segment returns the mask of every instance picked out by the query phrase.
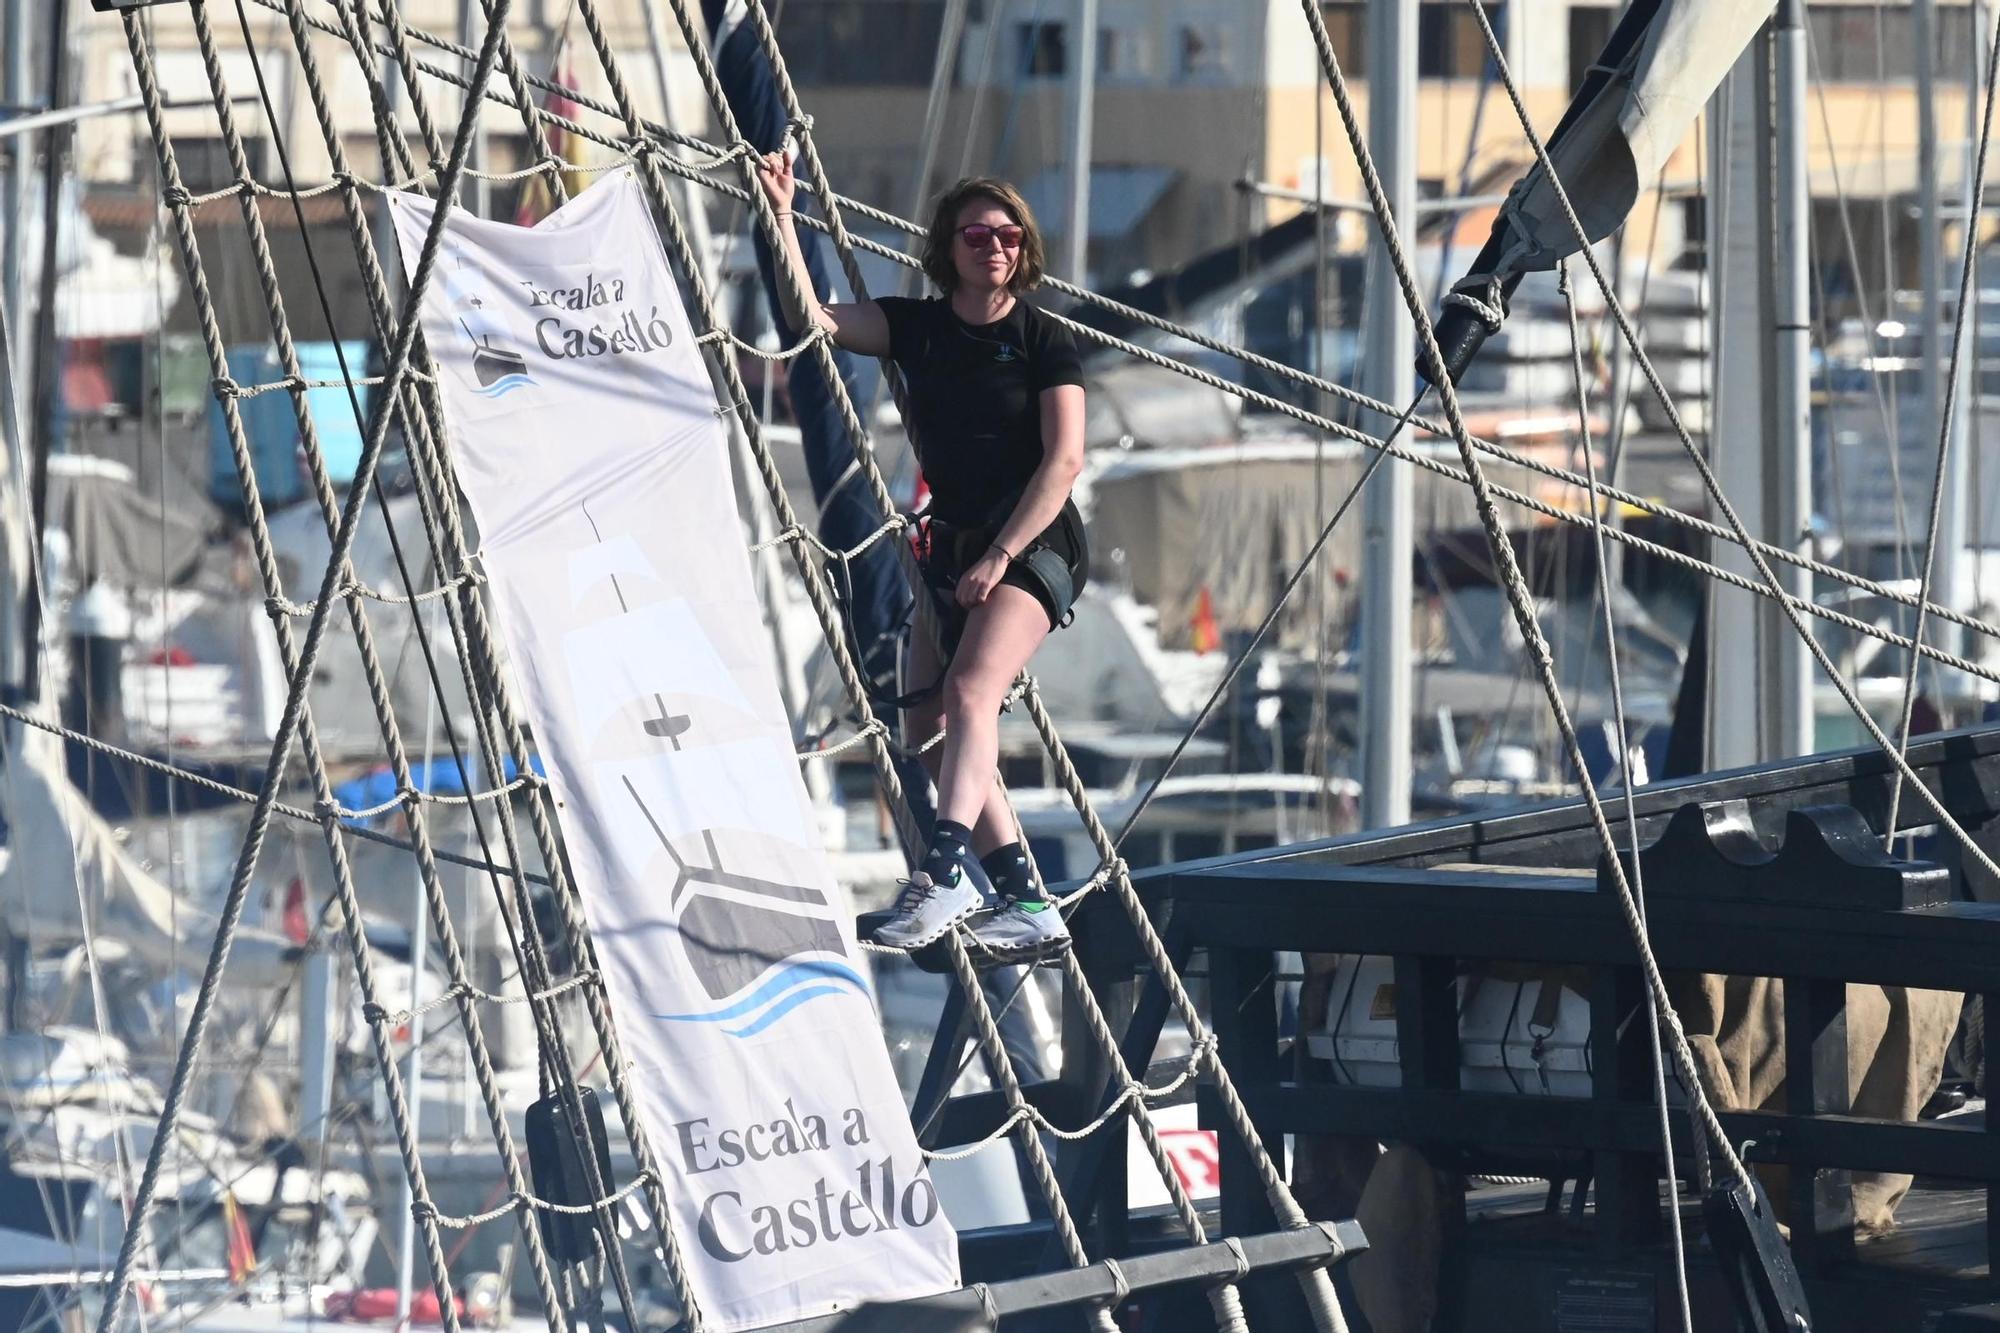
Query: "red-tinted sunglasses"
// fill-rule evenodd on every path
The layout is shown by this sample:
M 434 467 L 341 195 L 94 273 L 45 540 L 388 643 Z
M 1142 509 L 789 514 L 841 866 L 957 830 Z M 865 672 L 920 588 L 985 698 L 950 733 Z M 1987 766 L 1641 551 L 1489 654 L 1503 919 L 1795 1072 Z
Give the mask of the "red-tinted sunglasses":
M 972 250 L 986 250 L 996 240 L 1001 247 L 1010 251 L 1018 249 L 1021 245 L 1025 234 L 1023 226 L 1015 224 L 1004 224 L 997 227 L 986 224 L 968 224 L 958 229 L 958 233 Z

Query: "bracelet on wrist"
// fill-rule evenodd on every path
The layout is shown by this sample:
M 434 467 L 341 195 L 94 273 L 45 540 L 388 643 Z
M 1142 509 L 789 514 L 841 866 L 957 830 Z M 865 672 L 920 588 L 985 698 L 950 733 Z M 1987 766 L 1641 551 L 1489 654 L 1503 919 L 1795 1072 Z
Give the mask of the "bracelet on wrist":
M 1010 563 L 1017 558 L 1014 553 L 1010 552 L 998 542 L 993 542 L 990 549 L 998 552 L 1004 556 Z

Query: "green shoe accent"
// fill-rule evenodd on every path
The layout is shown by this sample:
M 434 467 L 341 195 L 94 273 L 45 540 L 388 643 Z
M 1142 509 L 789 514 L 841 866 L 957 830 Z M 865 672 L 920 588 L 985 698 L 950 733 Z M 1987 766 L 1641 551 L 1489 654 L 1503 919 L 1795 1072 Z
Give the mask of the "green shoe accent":
M 1026 900 L 1017 900 L 1015 905 L 1022 911 L 1031 914 L 1039 913 L 1053 906 L 1050 902 L 1040 899 Z

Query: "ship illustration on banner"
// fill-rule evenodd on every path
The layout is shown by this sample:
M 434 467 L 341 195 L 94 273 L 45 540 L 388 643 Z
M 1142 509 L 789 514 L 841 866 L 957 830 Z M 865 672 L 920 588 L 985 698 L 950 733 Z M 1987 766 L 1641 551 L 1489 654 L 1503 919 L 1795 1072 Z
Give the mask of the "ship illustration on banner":
M 654 846 L 622 848 L 627 865 L 642 865 L 663 849 L 674 869 L 665 897 L 675 919 L 679 954 L 709 1004 L 689 1011 L 655 1014 L 664 1021 L 715 1024 L 729 1037 L 754 1037 L 813 999 L 847 993 L 869 997 L 868 984 L 852 963 L 836 906 L 820 888 L 733 871 L 723 863 L 715 834 L 723 828 L 745 829 L 804 847 L 818 838 L 805 806 L 771 801 L 768 794 L 798 786 L 797 758 L 787 746 L 767 738 L 704 743 L 697 714 L 669 708 L 666 693 L 748 713 L 751 707 L 686 599 L 675 596 L 631 607 L 619 576 L 652 576 L 651 563 L 633 538 L 615 536 L 571 556 L 571 592 L 608 579 L 621 611 L 566 635 L 567 664 L 584 733 L 594 735 L 641 703 L 639 729 L 647 743 L 640 755 L 595 761 L 592 777 L 606 796 L 623 789 Z M 647 661 L 645 674 L 672 683 L 669 691 L 637 685 L 631 662 Z M 672 662 L 657 661 L 661 644 L 672 644 Z
M 507 330 L 493 313 L 498 307 L 495 297 L 478 271 L 460 259 L 444 271 L 443 282 L 446 301 L 453 318 L 471 345 L 470 365 L 479 387 L 473 392 L 495 399 L 517 388 L 535 383 L 523 356 L 506 345 Z

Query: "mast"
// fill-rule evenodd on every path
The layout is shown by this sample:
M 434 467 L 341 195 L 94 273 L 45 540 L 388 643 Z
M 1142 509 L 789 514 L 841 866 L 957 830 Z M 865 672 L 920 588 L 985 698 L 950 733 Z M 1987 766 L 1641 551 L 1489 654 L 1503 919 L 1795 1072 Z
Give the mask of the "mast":
M 1065 242 L 1067 276 L 1081 286 L 1088 279 L 1089 193 L 1091 167 L 1095 76 L 1097 60 L 1098 0 L 1079 0 L 1077 31 L 1071 74 L 1069 205 Z
M 461 206 L 480 218 L 491 217 L 490 183 L 483 175 L 474 174 L 488 170 L 487 136 L 483 106 L 480 114 L 473 121 L 464 177 L 460 185 Z M 479 21 L 483 11 L 476 0 L 459 0 L 457 19 L 457 40 L 463 46 L 476 51 L 483 34 Z M 643 6 L 651 15 L 652 5 Z
M 1363 565 L 1361 706 L 1367 720 L 1363 730 L 1362 826 L 1400 825 L 1410 819 L 1411 766 L 1411 571 L 1413 556 L 1413 494 L 1409 469 L 1392 459 L 1371 480 L 1366 491 Z M 1370 150 L 1381 173 L 1395 220 L 1407 245 L 1416 194 L 1413 142 L 1417 7 L 1406 0 L 1371 0 L 1367 26 Z M 1369 395 L 1399 408 L 1414 395 L 1414 329 L 1400 301 L 1386 247 L 1379 242 L 1370 249 L 1362 383 Z M 1379 415 L 1363 428 L 1385 434 L 1394 423 Z
M 1772 338 L 1776 373 L 1772 379 L 1774 435 L 1770 455 L 1775 471 L 1769 540 L 1810 555 L 1808 531 L 1812 513 L 1812 436 L 1810 396 L 1810 296 L 1809 279 L 1810 209 L 1807 176 L 1806 111 L 1807 51 L 1803 0 L 1780 0 L 1771 24 L 1771 97 L 1758 99 L 1771 126 L 1774 242 L 1769 270 L 1773 287 Z M 1774 602 L 1760 598 L 1771 647 L 1772 759 L 1811 753 L 1815 748 L 1814 665 L 1803 641 Z M 1786 564 L 1778 576 L 1788 594 L 1806 601 L 1812 596 L 1811 574 L 1804 569 Z
M 1797 548 L 1810 513 L 1809 334 L 1804 143 L 1804 37 L 1799 5 L 1785 0 L 1778 14 L 1734 65 L 1711 104 L 1710 159 L 1714 164 L 1709 206 L 1712 395 L 1709 417 L 1710 450 L 1718 477 L 1755 536 Z M 1710 767 L 1731 768 L 1807 752 L 1813 743 L 1811 662 L 1777 603 L 1719 583 L 1712 590 Z M 1752 579 L 1759 577 L 1746 552 L 1732 543 L 1716 544 L 1716 564 Z M 1783 565 L 1777 575 L 1790 595 L 1809 598 L 1810 582 L 1804 571 Z

